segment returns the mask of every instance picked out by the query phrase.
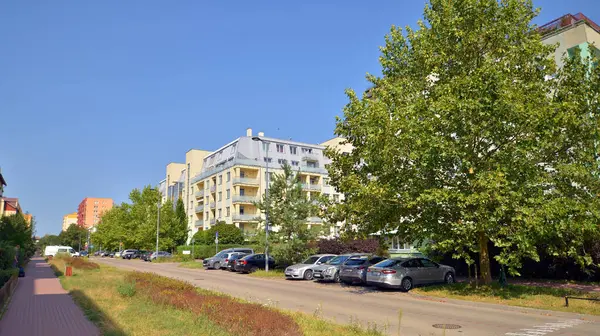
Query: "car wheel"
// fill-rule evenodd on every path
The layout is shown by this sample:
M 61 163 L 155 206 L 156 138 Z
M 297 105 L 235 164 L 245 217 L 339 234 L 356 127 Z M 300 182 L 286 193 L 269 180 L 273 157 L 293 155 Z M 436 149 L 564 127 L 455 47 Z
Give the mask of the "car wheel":
M 450 285 L 455 283 L 455 279 L 453 274 L 450 272 L 449 272 L 445 275 L 444 282 L 449 285 Z
M 334 282 L 339 283 L 340 283 L 340 279 L 339 272 L 336 272 L 334 275 L 333 280 Z
M 221 267 L 219 262 L 216 262 L 213 264 L 213 268 L 217 270 L 221 268 L 219 267 Z
M 313 271 L 309 269 L 305 271 L 303 276 L 304 280 L 313 280 Z
M 258 267 L 254 266 L 250 269 L 250 273 L 254 273 L 254 272 L 258 271 Z
M 407 292 L 413 288 L 413 282 L 411 278 L 407 277 L 406 277 L 402 280 L 401 285 L 401 290 Z

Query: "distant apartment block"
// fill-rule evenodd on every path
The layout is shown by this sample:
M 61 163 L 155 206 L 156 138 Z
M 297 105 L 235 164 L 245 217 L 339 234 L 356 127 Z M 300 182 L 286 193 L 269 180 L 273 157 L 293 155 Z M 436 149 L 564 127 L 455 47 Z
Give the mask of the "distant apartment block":
M 308 200 L 320 195 L 325 195 L 334 200 L 340 200 L 343 196 L 329 185 L 326 166 L 330 161 L 323 153 L 325 146 L 340 146 L 341 140 L 332 139 L 324 145 L 319 145 L 267 137 L 261 132 L 254 136 L 251 129 L 247 129 L 246 135 L 238 138 L 211 153 L 204 158 L 202 171 L 192 179 L 194 202 L 194 224 L 189 228 L 193 231 L 208 229 L 219 220 L 234 225 L 247 232 L 255 231 L 260 220 L 264 216 L 254 204 L 262 199 L 269 180 L 275 174 L 282 173 L 282 166 L 287 162 L 300 176 L 303 191 Z M 307 226 L 320 225 L 324 222 L 322 218 L 311 217 L 307 219 Z M 332 228 L 331 235 L 338 234 L 341 222 Z M 269 177 L 265 172 L 269 164 Z
M 542 35 L 543 42 L 547 44 L 554 44 L 558 43 L 558 47 L 555 53 L 555 58 L 556 62 L 559 67 L 563 65 L 562 58 L 567 54 L 572 57 L 577 47 L 581 50 L 581 57 L 586 57 L 590 55 L 589 47 L 591 46 L 592 51 L 595 55 L 600 57 L 600 26 L 590 19 L 581 13 L 576 14 L 568 14 L 554 20 L 539 27 L 538 30 Z
M 78 207 L 77 216 L 77 225 L 88 229 L 93 227 L 98 224 L 103 213 L 109 210 L 113 207 L 113 200 L 109 198 L 97 198 L 87 197 L 82 200 Z
M 76 212 L 74 212 L 63 216 L 62 231 L 66 231 L 69 227 L 70 226 L 74 224 L 76 225 L 78 222 L 78 213 Z

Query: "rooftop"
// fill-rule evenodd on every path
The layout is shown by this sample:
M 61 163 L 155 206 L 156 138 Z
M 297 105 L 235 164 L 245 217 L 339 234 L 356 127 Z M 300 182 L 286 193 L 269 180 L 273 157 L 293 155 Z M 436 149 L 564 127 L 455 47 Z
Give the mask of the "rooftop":
M 542 36 L 547 35 L 567 27 L 571 27 L 583 22 L 589 25 L 593 29 L 600 34 L 600 26 L 590 19 L 581 13 L 576 14 L 567 14 L 552 21 L 538 27 L 537 29 Z

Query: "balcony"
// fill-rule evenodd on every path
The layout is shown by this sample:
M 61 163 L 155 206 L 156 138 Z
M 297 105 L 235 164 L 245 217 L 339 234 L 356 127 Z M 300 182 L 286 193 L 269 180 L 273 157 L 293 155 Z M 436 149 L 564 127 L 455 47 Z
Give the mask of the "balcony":
M 210 191 L 211 193 L 215 193 L 216 191 L 216 185 L 214 185 L 210 187 Z
M 234 214 L 233 217 L 233 221 L 238 222 L 258 222 L 259 219 L 258 219 L 256 214 Z
M 216 207 L 216 203 L 215 202 L 211 202 L 210 205 L 210 209 L 215 209 Z
M 323 219 L 318 217 L 310 217 L 306 220 L 310 223 L 322 223 L 323 221 Z
M 322 186 L 318 184 L 310 184 L 302 183 L 302 188 L 303 190 L 314 191 L 321 191 L 321 188 Z
M 233 180 L 233 185 L 242 185 L 255 186 L 259 186 L 259 180 L 256 178 L 249 178 L 235 177 Z
M 327 170 L 323 168 L 317 167 L 311 167 L 304 165 L 303 164 L 300 168 L 301 173 L 302 172 L 309 173 L 324 174 L 328 174 Z
M 204 220 L 196 220 L 194 223 L 195 226 L 198 227 L 202 227 L 204 224 Z
M 259 198 L 256 196 L 250 196 L 234 195 L 232 198 L 232 202 L 235 203 L 241 203 L 252 204 L 259 201 Z
M 202 213 L 204 210 L 204 205 L 199 205 L 195 207 L 195 212 L 198 213 Z
M 205 193 L 204 194 L 204 190 L 200 190 L 200 191 L 195 192 L 195 194 L 194 194 L 196 198 L 203 198 Z
M 302 153 L 302 159 L 306 161 L 317 161 L 322 157 L 317 153 L 312 153 L 304 152 L 306 153 Z
M 214 219 L 210 219 L 210 225 L 215 225 L 216 221 L 216 219 L 212 218 Z

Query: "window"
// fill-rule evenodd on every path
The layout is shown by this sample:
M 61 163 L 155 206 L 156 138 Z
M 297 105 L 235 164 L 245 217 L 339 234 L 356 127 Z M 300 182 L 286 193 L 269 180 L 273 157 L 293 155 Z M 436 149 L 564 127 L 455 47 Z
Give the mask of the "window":
M 317 163 L 313 161 L 307 161 L 307 167 L 313 168 L 317 168 Z
M 231 150 L 230 153 L 232 154 L 234 153 L 236 148 L 236 144 L 235 143 L 231 146 Z
M 268 157 L 264 157 L 264 161 L 267 162 L 271 163 L 272 161 L 272 159 Z
M 416 268 L 421 267 L 421 264 L 418 259 L 411 259 L 402 264 L 402 267 L 411 268 Z
M 226 217 L 230 217 L 230 207 L 226 207 Z
M 279 153 L 284 153 L 284 145 L 282 144 L 277 144 L 276 147 L 276 151 Z
M 428 268 L 433 268 L 437 267 L 437 264 L 427 259 L 420 259 L 422 266 Z
M 239 209 L 239 213 L 240 215 L 244 215 L 244 206 L 240 206 Z
M 245 190 L 244 188 L 240 188 L 239 192 L 240 196 L 244 196 L 245 194 Z
M 218 195 L 218 201 L 222 201 L 222 192 L 219 192 Z
M 333 200 L 336 202 L 339 202 L 339 194 L 334 194 L 333 196 Z
M 282 165 L 286 164 L 287 162 L 287 160 L 285 159 L 278 159 L 278 163 Z
M 267 175 L 266 171 L 265 174 L 265 180 L 268 182 L 272 181 L 270 180 L 273 179 L 274 175 L 273 175 L 274 173 L 269 172 L 269 175 Z
M 244 171 L 240 171 L 240 178 L 244 178 L 245 176 L 245 172 Z
M 312 153 L 312 149 L 310 148 L 302 148 L 302 153 L 310 153 L 308 154 Z
M 292 160 L 291 163 L 292 166 L 299 166 L 299 162 L 297 161 Z
M 208 220 L 209 218 L 209 213 L 207 210 L 205 213 L 205 218 L 203 219 Z
M 221 217 L 222 213 L 222 209 L 219 208 L 218 211 L 218 218 L 221 218 L 222 216 Z
M 228 183 L 231 179 L 231 174 L 232 173 L 228 172 L 226 174 L 226 180 Z
M 293 146 L 290 146 L 290 153 L 294 155 L 298 154 L 297 153 L 297 147 Z
M 226 192 L 226 199 L 230 199 L 230 189 L 227 189 Z
M 220 175 L 218 176 L 219 184 L 220 186 L 222 183 L 222 175 Z

